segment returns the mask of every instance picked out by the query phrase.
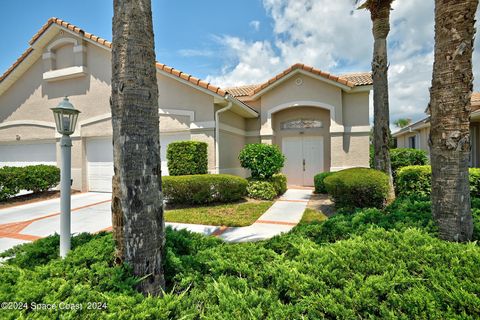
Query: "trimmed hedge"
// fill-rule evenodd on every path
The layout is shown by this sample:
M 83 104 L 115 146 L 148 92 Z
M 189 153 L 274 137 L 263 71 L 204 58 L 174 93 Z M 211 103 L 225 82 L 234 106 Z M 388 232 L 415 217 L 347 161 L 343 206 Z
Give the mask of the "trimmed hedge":
M 21 190 L 31 191 L 35 193 L 46 191 L 58 185 L 60 181 L 60 170 L 58 167 L 49 165 L 31 165 L 33 166 L 17 167 L 4 167 L 0 168 L 0 200 L 5 200 L 17 194 Z
M 205 174 L 208 172 L 208 164 L 207 143 L 196 141 L 177 141 L 169 144 L 167 148 L 167 163 L 169 175 L 174 176 L 186 175 Z
M 327 193 L 327 190 L 324 183 L 324 179 L 329 176 L 335 173 L 336 172 L 323 172 L 314 176 L 314 181 L 315 193 Z
M 397 170 L 402 167 L 416 165 L 428 165 L 428 159 L 427 152 L 424 150 L 409 148 L 397 148 L 390 150 L 391 162 L 392 172 L 395 176 Z
M 427 165 L 423 166 L 409 166 L 401 168 L 398 170 L 395 182 L 396 191 L 399 196 L 409 196 L 416 195 L 429 197 L 431 192 L 431 166 Z M 480 197 L 480 168 L 469 168 L 470 192 L 472 197 Z
M 203 175 L 166 176 L 162 178 L 162 188 L 164 196 L 167 202 L 173 204 L 205 204 L 217 202 L 220 203 L 226 203 L 238 201 L 246 195 L 247 180 L 243 178 L 236 176 L 224 174 L 206 174 Z
M 270 179 L 275 174 L 280 172 L 284 165 L 285 158 L 277 145 L 273 145 L 258 143 L 256 144 L 247 144 L 241 151 L 238 158 L 242 167 L 250 170 L 252 178 L 257 179 Z
M 252 180 L 248 182 L 247 191 L 247 193 L 250 198 L 264 200 L 270 200 L 274 199 L 277 195 L 277 192 L 275 188 L 273 183 L 269 181 L 253 180 Z
M 389 188 L 388 181 L 388 176 L 382 172 L 373 169 L 365 168 L 352 168 L 337 172 L 325 178 L 324 182 L 328 193 L 334 200 L 336 207 L 341 208 L 362 208 L 371 207 L 382 208 L 386 203 Z

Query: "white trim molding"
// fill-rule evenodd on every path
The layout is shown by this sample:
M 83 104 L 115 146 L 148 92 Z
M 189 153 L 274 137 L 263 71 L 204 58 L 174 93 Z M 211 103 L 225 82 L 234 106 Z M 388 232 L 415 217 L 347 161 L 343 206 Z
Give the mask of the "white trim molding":
M 210 129 L 214 129 L 215 127 L 215 121 L 200 121 L 198 122 L 192 122 L 190 125 L 190 129 L 195 130 Z
M 49 71 L 43 73 L 43 80 L 45 80 L 49 82 L 80 77 L 85 76 L 87 73 L 87 68 L 83 66 L 72 66 L 74 67 L 69 67 L 55 70 Z
M 342 124 L 336 122 L 336 108 L 329 104 L 322 102 L 315 101 L 309 100 L 299 100 L 295 101 L 292 101 L 278 105 L 268 110 L 266 123 L 262 127 L 260 131 L 260 135 L 273 135 L 272 120 L 272 115 L 277 112 L 290 108 L 301 107 L 314 107 L 329 110 L 331 123 L 330 124 L 330 132 L 344 132 L 344 128 Z M 339 112 L 341 116 L 341 109 L 340 108 Z
M 76 38 L 65 37 L 56 40 L 49 45 L 46 49 L 47 51 L 51 51 L 60 46 L 67 44 L 72 44 L 75 46 L 79 45 L 78 44 L 78 39 Z
M 194 122 L 195 120 L 195 112 L 191 110 L 180 109 L 160 108 L 159 109 L 159 114 L 166 115 L 172 115 L 187 116 L 190 118 L 190 122 Z
M 0 124 L 0 128 L 3 128 L 15 126 L 37 126 L 51 128 L 56 129 L 56 126 L 54 122 L 41 121 L 35 120 L 17 120 L 13 121 L 9 121 L 1 123 Z

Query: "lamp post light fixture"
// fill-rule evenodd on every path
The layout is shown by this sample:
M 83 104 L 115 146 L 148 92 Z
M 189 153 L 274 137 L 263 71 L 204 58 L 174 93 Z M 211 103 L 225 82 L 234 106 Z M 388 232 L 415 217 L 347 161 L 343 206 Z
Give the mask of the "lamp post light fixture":
M 61 159 L 60 204 L 60 257 L 65 258 L 71 247 L 71 148 L 72 144 L 70 136 L 75 130 L 75 128 L 80 111 L 75 109 L 73 105 L 69 101 L 67 96 L 58 105 L 57 107 L 51 109 L 54 115 L 57 130 L 62 136 L 60 141 L 61 151 Z

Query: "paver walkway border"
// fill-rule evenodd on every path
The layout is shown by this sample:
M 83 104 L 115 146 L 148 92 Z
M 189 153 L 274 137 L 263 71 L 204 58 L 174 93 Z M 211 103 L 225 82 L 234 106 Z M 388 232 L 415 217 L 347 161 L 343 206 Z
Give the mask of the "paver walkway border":
M 228 242 L 239 242 L 264 240 L 289 231 L 298 224 L 302 217 L 312 193 L 312 189 L 303 188 L 301 189 L 289 189 L 256 221 L 251 226 L 241 227 L 232 227 L 177 223 L 166 223 L 166 225 L 178 230 L 183 229 L 202 234 L 216 236 Z M 60 214 L 59 212 L 49 214 L 22 221 L 0 224 L 0 238 L 7 238 L 28 241 L 34 241 L 43 237 L 20 233 L 34 222 L 56 216 Z M 72 212 L 110 202 L 110 199 L 88 204 L 73 208 Z M 111 226 L 97 231 L 112 231 Z

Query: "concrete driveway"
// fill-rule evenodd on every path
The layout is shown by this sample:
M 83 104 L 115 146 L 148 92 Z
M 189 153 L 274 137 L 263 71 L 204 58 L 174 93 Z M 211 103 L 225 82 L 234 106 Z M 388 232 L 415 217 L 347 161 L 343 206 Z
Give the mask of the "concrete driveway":
M 32 241 L 60 232 L 60 199 L 52 199 L 44 201 L 37 202 L 4 209 L 0 209 L 0 253 L 18 244 Z M 111 208 L 110 210 L 111 197 L 111 193 L 99 193 L 90 192 L 72 195 L 72 216 L 71 220 L 72 224 L 72 233 L 89 232 L 97 232 L 111 227 Z

